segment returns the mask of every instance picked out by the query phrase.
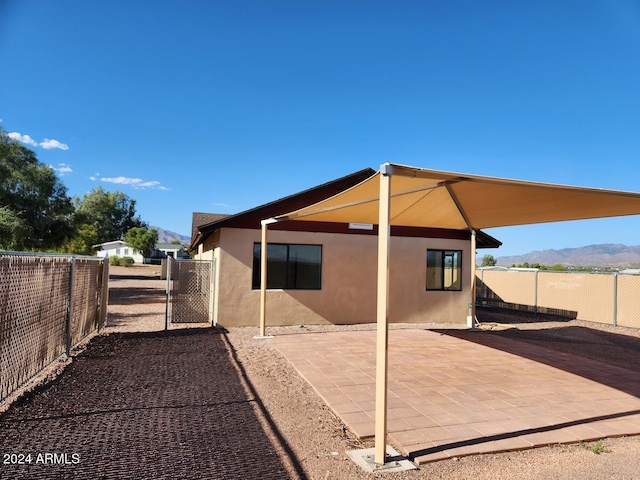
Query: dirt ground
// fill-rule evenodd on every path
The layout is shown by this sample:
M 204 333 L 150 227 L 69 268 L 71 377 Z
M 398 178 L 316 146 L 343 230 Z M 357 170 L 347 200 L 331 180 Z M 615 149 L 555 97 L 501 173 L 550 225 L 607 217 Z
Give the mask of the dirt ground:
M 108 325 L 102 337 L 94 339 L 55 382 L 30 394 L 0 418 L 0 428 L 4 429 L 3 453 L 30 433 L 38 437 L 51 449 L 63 434 L 82 441 L 91 461 L 101 462 L 101 469 L 67 469 L 52 477 L 43 469 L 35 476 L 3 475 L 7 467 L 0 464 L 0 478 L 101 478 L 148 478 L 270 478 L 361 479 L 376 477 L 397 479 L 640 479 L 640 437 L 607 439 L 587 444 L 561 445 L 522 451 L 464 457 L 430 463 L 413 472 L 364 474 L 346 455 L 347 450 L 372 446 L 371 442 L 358 442 L 268 341 L 253 339 L 257 328 L 216 329 L 160 332 L 164 327 L 164 282 L 159 279 L 159 269 L 150 267 L 112 268 Z M 479 321 L 498 326 L 487 335 L 501 335 L 640 371 L 640 331 L 534 315 L 479 309 Z M 72 388 L 79 369 L 94 369 L 96 381 L 92 388 L 102 392 L 104 402 L 115 402 L 108 415 L 144 414 L 136 431 L 114 438 L 118 429 L 110 423 L 123 418 L 105 416 L 88 438 L 73 437 L 73 431 L 87 419 L 72 412 L 96 409 L 83 403 L 82 393 Z M 128 354 L 154 372 L 167 363 L 201 359 L 176 374 L 175 381 L 184 388 L 186 397 L 171 398 L 160 378 L 149 378 L 147 382 L 121 377 L 108 370 L 109 357 Z M 373 325 L 337 326 L 270 327 L 268 334 L 291 333 L 302 328 L 306 331 L 333 331 L 343 329 L 373 329 Z M 214 438 L 224 450 L 231 470 L 220 470 L 221 476 L 214 476 L 208 466 L 216 453 Z M 212 380 L 217 378 L 235 393 L 224 401 L 214 395 Z M 41 416 L 52 417 L 52 438 L 34 430 Z M 183 415 L 163 420 L 155 417 L 170 401 Z M 168 357 L 146 354 L 140 348 L 168 348 Z M 158 425 L 162 425 L 156 449 L 143 438 L 158 434 Z M 220 430 L 207 433 L 218 418 L 229 419 Z M 214 410 L 182 408 L 194 400 Z M 128 390 L 133 400 L 120 405 L 122 389 Z M 207 448 L 185 448 L 188 442 L 209 444 Z M 167 454 L 169 440 L 178 442 L 172 455 Z M 251 435 L 235 440 L 235 432 L 247 431 Z M 59 392 L 68 397 L 62 399 L 56 392 L 60 385 L 72 389 Z M 252 438 L 256 448 L 245 451 L 246 445 Z M 141 470 L 131 470 L 134 461 L 145 467 Z M 417 328 L 413 325 L 394 325 L 390 328 Z M 208 351 L 215 359 L 202 358 Z M 443 325 L 419 326 L 442 329 Z M 121 332 L 151 332 L 142 334 L 125 334 Z

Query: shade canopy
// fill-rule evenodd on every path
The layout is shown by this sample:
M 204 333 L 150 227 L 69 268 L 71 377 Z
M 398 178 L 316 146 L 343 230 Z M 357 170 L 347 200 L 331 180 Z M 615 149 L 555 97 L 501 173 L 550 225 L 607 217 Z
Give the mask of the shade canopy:
M 479 229 L 550 222 L 640 214 L 640 194 L 636 193 L 523 181 L 438 171 L 392 164 L 384 164 L 381 170 L 359 184 L 334 196 L 307 207 L 276 217 L 276 221 L 295 220 L 377 224 L 379 208 L 379 176 L 383 173 L 393 175 L 391 186 L 391 206 L 390 221 L 391 225 L 457 229 Z
M 358 184 L 334 196 L 307 207 L 262 222 L 262 252 L 267 250 L 267 224 L 289 220 L 375 224 L 379 225 L 378 240 L 376 374 L 375 425 L 375 448 L 374 463 L 380 467 L 386 462 L 388 355 L 387 347 L 388 341 L 390 225 L 471 230 L 470 283 L 469 313 L 466 324 L 472 328 L 475 320 L 475 266 L 476 230 L 487 228 L 640 214 L 640 194 L 634 193 L 520 181 L 430 170 L 387 163 L 381 166 L 380 171 Z M 266 309 L 266 254 L 262 258 L 260 337 L 264 336 Z

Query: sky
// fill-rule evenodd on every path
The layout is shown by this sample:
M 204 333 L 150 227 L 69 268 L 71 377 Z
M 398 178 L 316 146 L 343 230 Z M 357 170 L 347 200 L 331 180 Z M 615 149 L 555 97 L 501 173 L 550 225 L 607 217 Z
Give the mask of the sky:
M 468 1 L 285 0 L 165 1 L 0 0 L 0 126 L 35 151 L 40 161 L 54 167 L 71 196 L 81 197 L 97 187 L 125 193 L 135 200 L 137 213 L 148 224 L 190 236 L 192 212 L 237 213 L 368 167 L 375 169 L 387 162 L 462 173 L 638 192 L 640 183 L 640 2 L 634 0 Z M 503 242 L 502 248 L 485 252 L 498 256 L 603 243 L 640 244 L 640 216 L 485 230 Z

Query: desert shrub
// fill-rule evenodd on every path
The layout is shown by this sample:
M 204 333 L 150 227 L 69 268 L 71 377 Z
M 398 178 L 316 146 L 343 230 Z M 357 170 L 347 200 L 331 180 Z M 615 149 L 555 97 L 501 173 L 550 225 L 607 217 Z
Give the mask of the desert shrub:
M 109 261 L 110 265 L 114 266 L 118 266 L 121 265 L 121 258 L 118 256 L 111 256 L 110 258 L 109 256 Z
M 129 256 L 125 256 L 121 258 L 121 265 L 126 266 L 130 266 L 134 264 L 135 262 L 133 258 Z

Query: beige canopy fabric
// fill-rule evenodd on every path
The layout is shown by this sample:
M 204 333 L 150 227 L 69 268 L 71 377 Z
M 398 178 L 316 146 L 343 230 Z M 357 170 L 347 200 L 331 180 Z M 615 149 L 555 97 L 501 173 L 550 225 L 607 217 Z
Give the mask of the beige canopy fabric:
M 391 164 L 384 164 L 393 178 L 391 185 L 391 207 L 390 220 L 392 225 L 475 230 L 495 227 L 640 214 L 640 194 L 635 193 L 522 181 L 437 171 Z M 365 181 L 341 193 L 315 204 L 287 214 L 276 217 L 276 221 L 288 220 L 367 223 L 378 224 L 379 190 L 379 178 L 382 173 L 378 172 Z

